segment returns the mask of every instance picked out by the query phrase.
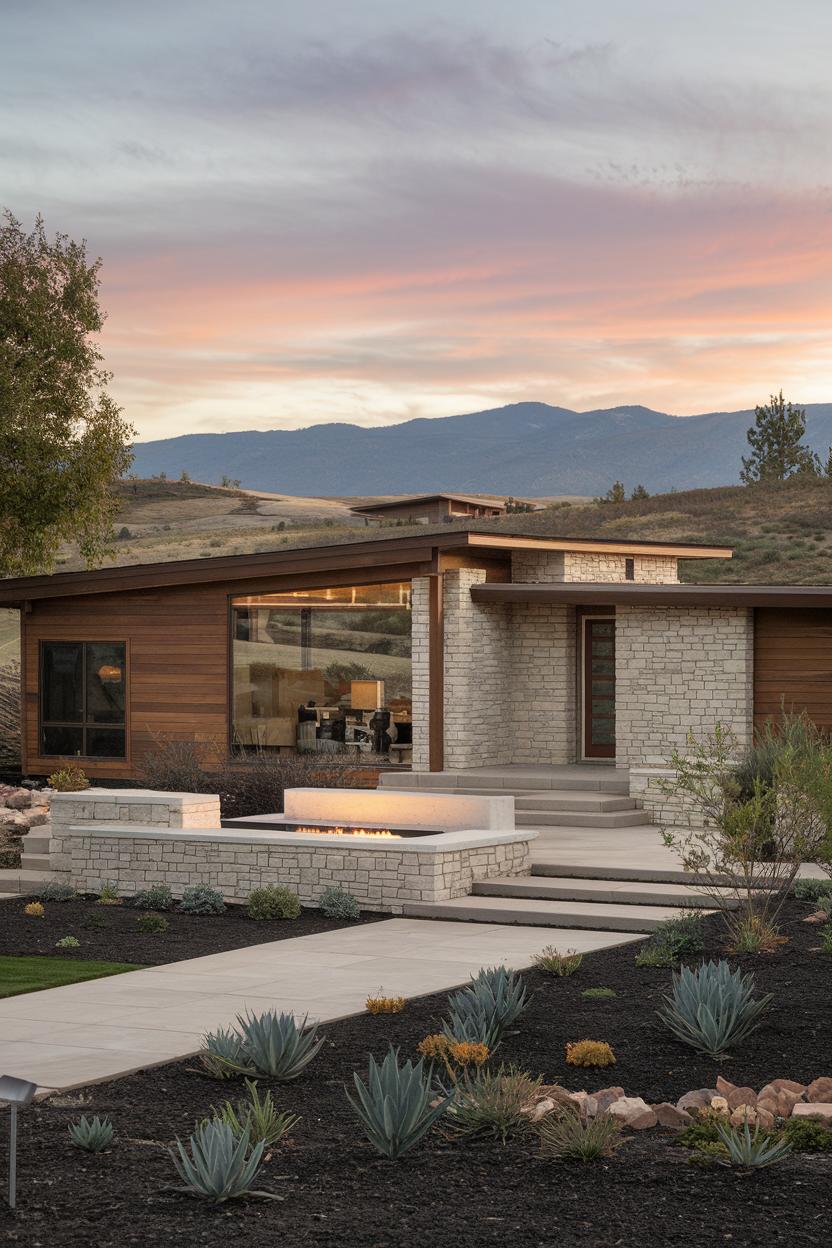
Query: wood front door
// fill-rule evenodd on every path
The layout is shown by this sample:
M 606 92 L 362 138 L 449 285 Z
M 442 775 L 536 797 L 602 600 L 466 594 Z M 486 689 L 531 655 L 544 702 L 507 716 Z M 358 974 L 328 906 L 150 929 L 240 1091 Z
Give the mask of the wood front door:
M 583 758 L 615 758 L 615 618 L 611 616 L 584 615 L 582 619 L 582 718 Z

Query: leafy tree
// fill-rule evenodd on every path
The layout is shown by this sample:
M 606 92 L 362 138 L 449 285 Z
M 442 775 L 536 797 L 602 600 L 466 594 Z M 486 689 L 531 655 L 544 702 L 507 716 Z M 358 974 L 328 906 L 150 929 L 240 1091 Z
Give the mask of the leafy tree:
M 623 483 L 619 481 L 615 481 L 605 495 L 595 501 L 603 504 L 612 503 L 621 503 L 627 500 Z
M 755 408 L 755 425 L 748 430 L 747 437 L 752 454 L 742 458 L 741 480 L 745 484 L 786 479 L 798 473 L 816 473 L 819 467 L 817 457 L 802 441 L 806 430 L 806 412 L 785 401 L 781 390 L 778 395 L 771 395 L 769 403 Z
M 634 501 L 638 501 L 647 499 L 651 496 L 643 484 L 638 484 L 633 490 L 631 494 L 631 499 Z
M 105 555 L 119 505 L 111 484 L 128 469 L 132 456 L 129 446 L 133 431 L 105 389 L 110 379 L 93 336 L 100 332 L 104 318 L 99 302 L 99 260 L 88 262 L 85 245 L 60 234 L 50 241 L 39 216 L 28 234 L 9 211 L 0 218 L 0 511 L 0 574 L 22 575 L 51 570 L 62 541 L 77 541 L 88 564 Z

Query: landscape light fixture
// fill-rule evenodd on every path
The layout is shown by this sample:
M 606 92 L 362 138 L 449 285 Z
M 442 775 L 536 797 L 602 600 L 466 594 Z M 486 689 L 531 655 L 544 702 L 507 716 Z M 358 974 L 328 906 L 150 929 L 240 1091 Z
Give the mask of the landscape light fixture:
M 17 1109 L 30 1105 L 39 1085 L 13 1076 L 3 1075 L 0 1079 L 0 1103 L 6 1103 L 10 1108 L 8 1200 L 9 1208 L 14 1209 L 16 1205 L 16 1167 L 17 1145 Z

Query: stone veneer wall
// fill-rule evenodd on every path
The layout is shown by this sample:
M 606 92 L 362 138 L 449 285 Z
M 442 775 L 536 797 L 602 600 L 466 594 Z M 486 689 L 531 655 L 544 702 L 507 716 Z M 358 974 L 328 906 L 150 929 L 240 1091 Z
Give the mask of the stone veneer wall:
M 504 761 L 516 764 L 562 764 L 574 761 L 576 749 L 576 624 L 574 607 L 560 604 L 515 604 L 510 608 L 511 628 L 510 678 L 509 682 L 510 748 Z
M 688 731 L 700 735 L 711 731 L 717 721 L 731 728 L 742 745 L 751 740 L 753 716 L 753 612 L 744 608 L 653 608 L 619 607 L 616 612 L 616 731 L 617 765 L 666 764 L 674 747 L 684 748 Z
M 460 569 L 446 572 L 444 582 L 445 655 L 444 659 L 445 745 L 445 768 L 498 764 L 509 761 L 511 745 L 511 726 L 508 711 L 512 641 L 510 613 L 505 606 L 473 603 L 470 592 L 472 586 L 486 581 L 484 569 Z
M 576 551 L 556 552 L 516 551 L 512 555 L 512 581 L 524 583 L 559 582 L 611 582 L 625 583 L 625 555 Z M 676 557 L 634 554 L 634 583 L 648 583 L 653 584 L 678 583 L 678 561 Z
M 412 770 L 417 771 L 429 769 L 429 718 L 430 714 L 429 695 L 429 577 L 413 578 L 411 589 L 412 696 Z
M 630 796 L 636 800 L 644 811 L 649 821 L 660 827 L 704 827 L 706 823 L 704 816 L 689 797 L 679 794 L 667 794 L 661 785 L 673 780 L 675 773 L 671 768 L 640 768 L 632 767 L 629 772 L 630 786 Z
M 247 837 L 183 830 L 154 833 L 154 829 L 106 826 L 77 829 L 67 843 L 70 852 L 69 879 L 75 888 L 83 892 L 98 892 L 106 881 L 117 881 L 120 894 L 130 895 L 153 884 L 166 883 L 177 896 L 189 885 L 206 884 L 219 890 L 227 900 L 244 901 L 253 889 L 278 884 L 288 886 L 306 903 L 316 903 L 325 887 L 340 883 L 357 898 L 362 909 L 400 914 L 406 901 L 439 901 L 470 894 L 473 881 L 497 876 L 527 873 L 533 833 L 497 843 L 428 852 L 364 845 L 282 845 L 262 834 Z

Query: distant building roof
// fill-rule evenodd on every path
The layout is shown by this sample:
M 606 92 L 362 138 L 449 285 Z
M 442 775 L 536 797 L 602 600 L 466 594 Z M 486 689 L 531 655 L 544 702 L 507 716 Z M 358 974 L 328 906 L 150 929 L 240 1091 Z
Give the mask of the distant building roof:
M 470 495 L 460 493 L 438 492 L 424 495 L 392 497 L 382 501 L 356 505 L 351 510 L 357 513 L 383 510 L 444 500 L 467 503 L 476 506 L 483 506 L 505 511 L 508 502 L 505 497 Z

